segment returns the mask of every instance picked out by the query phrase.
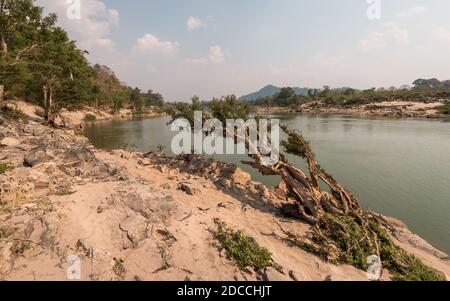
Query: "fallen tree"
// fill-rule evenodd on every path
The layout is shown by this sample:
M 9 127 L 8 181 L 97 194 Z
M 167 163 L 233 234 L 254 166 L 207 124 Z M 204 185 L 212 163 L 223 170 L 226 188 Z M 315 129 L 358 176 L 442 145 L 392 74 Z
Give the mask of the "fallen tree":
M 301 248 L 314 253 L 331 262 L 350 264 L 358 268 L 368 270 L 370 263 L 367 258 L 376 254 L 381 260 L 384 267 L 389 270 L 395 280 L 443 280 L 444 278 L 426 266 L 418 259 L 409 255 L 402 249 L 395 244 L 377 216 L 361 208 L 359 201 L 350 191 L 345 188 L 319 165 L 308 141 L 297 131 L 290 130 L 285 126 L 281 126 L 287 138 L 281 142 L 286 153 L 301 157 L 306 161 L 308 168 L 307 174 L 289 162 L 284 155 L 280 154 L 276 163 L 272 165 L 267 165 L 263 155 L 258 147 L 253 144 L 248 131 L 243 134 L 233 129 L 231 135 L 236 143 L 243 142 L 252 160 L 244 163 L 256 169 L 264 175 L 281 177 L 283 185 L 287 190 L 286 199 L 294 201 L 299 218 L 312 225 L 312 238 L 299 237 L 282 229 L 290 241 Z M 217 119 L 223 124 L 223 137 L 230 137 L 230 129 L 225 126 L 228 119 L 248 119 L 251 113 L 248 105 L 239 101 L 232 95 L 219 100 L 215 99 L 211 102 L 208 117 Z M 190 124 L 194 124 L 194 111 L 198 111 L 201 106 L 200 102 L 194 102 L 193 105 L 177 104 L 171 108 L 170 113 L 173 121 L 182 118 L 186 119 Z M 202 123 L 208 118 L 203 118 Z

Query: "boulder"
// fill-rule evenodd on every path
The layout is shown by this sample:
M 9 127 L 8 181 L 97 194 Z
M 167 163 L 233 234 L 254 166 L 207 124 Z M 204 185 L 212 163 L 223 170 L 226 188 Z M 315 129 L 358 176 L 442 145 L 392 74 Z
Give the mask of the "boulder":
M 183 182 L 185 183 L 181 183 L 178 185 L 178 189 L 184 192 L 189 195 L 194 195 L 200 193 L 201 191 L 199 187 L 199 186 L 189 182 Z
M 241 186 L 246 186 L 251 180 L 251 175 L 245 172 L 239 168 L 237 168 L 232 176 L 232 180 L 234 184 Z
M 44 146 L 40 146 L 32 149 L 25 155 L 24 160 L 24 165 L 27 167 L 33 167 L 39 164 L 45 163 L 53 160 L 55 158 L 49 154 L 48 154 L 47 150 Z
M 68 150 L 66 151 L 64 160 L 67 162 L 81 161 L 82 162 L 94 162 L 96 159 L 94 152 L 91 150 L 90 145 L 86 144 L 87 143 L 83 143 L 81 144 L 77 144 L 73 146 Z

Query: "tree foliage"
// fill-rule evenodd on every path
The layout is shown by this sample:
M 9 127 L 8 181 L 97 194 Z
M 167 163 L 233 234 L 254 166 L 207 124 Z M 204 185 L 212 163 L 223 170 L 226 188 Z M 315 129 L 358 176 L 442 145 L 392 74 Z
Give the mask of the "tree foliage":
M 51 124 L 62 108 L 76 109 L 86 105 L 93 105 L 96 109 L 109 108 L 114 112 L 125 106 L 129 106 L 137 111 L 142 111 L 151 106 L 163 106 L 164 101 L 161 95 L 153 92 L 145 94 L 122 83 L 108 67 L 97 65 L 92 67 L 86 58 L 87 52 L 78 48 L 74 41 L 70 40 L 65 30 L 56 25 L 57 19 L 55 13 L 44 17 L 42 8 L 35 5 L 33 0 L 0 0 L 0 49 L 1 53 L 0 68 L 0 102 L 4 98 L 8 99 L 21 98 L 42 105 L 44 109 L 44 119 Z

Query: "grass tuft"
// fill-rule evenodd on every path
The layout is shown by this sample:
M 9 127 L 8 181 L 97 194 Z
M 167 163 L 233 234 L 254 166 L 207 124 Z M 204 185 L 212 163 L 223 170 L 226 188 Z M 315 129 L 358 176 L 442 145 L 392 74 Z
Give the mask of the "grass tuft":
M 1 114 L 4 118 L 12 120 L 18 120 L 27 121 L 27 117 L 26 116 L 20 109 L 16 107 L 6 106 L 2 106 L 0 109 L 0 116 Z
M 248 267 L 254 267 L 257 271 L 271 266 L 281 272 L 281 267 L 273 261 L 271 252 L 267 249 L 258 245 L 254 239 L 245 235 L 240 231 L 235 231 L 227 226 L 224 222 L 217 218 L 213 220 L 218 230 L 214 233 L 216 239 L 221 243 L 222 247 L 226 250 L 228 257 L 236 262 L 241 269 Z
M 10 250 L 14 256 L 18 257 L 24 254 L 25 252 L 26 251 L 31 248 L 31 244 L 29 241 L 23 240 L 15 240 Z
M 0 162 L 0 175 L 4 174 L 5 173 L 9 170 L 13 169 L 13 165 L 9 162 Z

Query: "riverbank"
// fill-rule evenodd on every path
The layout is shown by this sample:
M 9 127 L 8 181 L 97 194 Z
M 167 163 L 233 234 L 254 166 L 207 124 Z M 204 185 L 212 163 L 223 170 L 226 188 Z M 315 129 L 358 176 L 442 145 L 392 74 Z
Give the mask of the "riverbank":
M 310 103 L 302 105 L 298 108 L 286 107 L 272 107 L 270 108 L 260 107 L 256 110 L 259 114 L 282 113 L 294 113 L 317 114 L 352 115 L 363 117 L 375 117 L 424 118 L 436 119 L 443 118 L 448 118 L 450 117 L 439 113 L 438 108 L 443 104 L 439 102 L 427 103 L 416 102 L 410 101 L 406 102 L 400 101 L 392 101 L 390 102 L 383 102 L 365 105 L 346 107 L 334 106 L 330 106 L 320 103 Z
M 92 108 L 87 107 L 76 111 L 70 111 L 66 109 L 61 110 L 55 121 L 58 126 L 62 126 L 68 128 L 78 128 L 86 122 L 89 122 L 88 118 L 90 117 L 92 121 L 104 121 L 114 119 L 126 119 L 135 116 L 131 109 L 121 109 L 114 113 L 103 110 L 96 110 Z M 43 122 L 43 118 L 39 116 L 43 109 L 38 106 L 28 102 L 15 100 L 11 102 L 9 105 L 18 109 L 24 113 L 29 119 L 38 122 Z M 153 111 L 140 114 L 140 116 L 155 117 L 163 116 L 166 114 Z
M 185 157 L 171 158 L 155 153 L 146 155 L 136 152 L 115 151 L 107 152 L 94 149 L 87 139 L 76 135 L 74 131 L 53 129 L 32 121 L 27 124 L 8 122 L 0 126 L 1 162 L 9 162 L 5 173 L 1 175 L 0 246 L 0 277 L 9 280 L 66 280 L 67 256 L 76 255 L 82 259 L 82 280 L 280 280 L 368 280 L 366 273 L 349 266 L 335 266 L 288 243 L 281 227 L 300 236 L 308 235 L 309 226 L 297 220 L 286 217 L 282 210 L 285 197 L 282 189 L 270 189 L 251 180 L 250 176 L 234 166 L 189 156 Z M 283 272 L 270 268 L 257 271 L 251 268 L 241 269 L 226 256 L 215 236 L 215 217 L 256 240 L 259 245 L 268 249 Z M 387 219 L 387 228 L 400 246 L 449 278 L 450 268 L 448 257 L 408 230 L 404 224 L 394 219 Z M 386 271 L 382 279 L 390 280 Z

